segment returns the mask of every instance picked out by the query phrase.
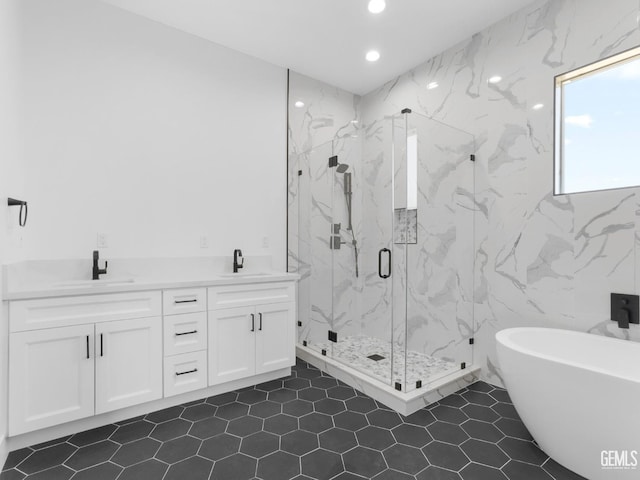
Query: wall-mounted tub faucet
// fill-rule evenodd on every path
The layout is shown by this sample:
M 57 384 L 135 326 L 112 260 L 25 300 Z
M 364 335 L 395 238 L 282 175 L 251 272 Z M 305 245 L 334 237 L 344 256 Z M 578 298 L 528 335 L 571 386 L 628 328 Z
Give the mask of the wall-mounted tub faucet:
M 105 261 L 105 267 L 104 269 L 100 269 L 98 265 L 99 257 L 99 251 L 95 250 L 97 251 L 93 251 L 93 260 L 92 279 L 95 280 L 99 280 L 99 276 L 102 274 L 107 274 L 108 262 Z
M 630 324 L 640 324 L 639 307 L 639 296 L 634 295 L 611 293 L 611 320 L 617 322 L 619 328 L 628 329 Z
M 239 269 L 243 268 L 244 259 L 242 255 L 242 251 L 240 249 L 234 249 L 233 272 L 237 273 Z M 240 259 L 240 264 L 239 262 Z

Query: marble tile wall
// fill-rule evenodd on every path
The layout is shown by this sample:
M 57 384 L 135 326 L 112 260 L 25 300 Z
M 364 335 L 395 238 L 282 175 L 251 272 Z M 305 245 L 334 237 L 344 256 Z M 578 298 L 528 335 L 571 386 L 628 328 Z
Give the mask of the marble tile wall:
M 475 342 L 472 361 L 482 367 L 482 378 L 497 385 L 502 383 L 495 357 L 494 332 L 507 327 L 528 325 L 555 326 L 640 341 L 640 327 L 621 330 L 609 318 L 609 296 L 610 292 L 637 293 L 640 289 L 640 218 L 640 188 L 553 197 L 553 128 L 554 76 L 640 44 L 638 0 L 613 0 L 605 3 L 598 0 L 544 0 L 531 5 L 359 99 L 342 93 L 342 109 L 356 104 L 363 138 L 363 177 L 373 176 L 363 194 L 363 202 L 376 202 L 384 191 L 375 187 L 384 148 L 384 118 L 406 108 L 469 132 L 475 139 L 476 161 L 466 174 L 473 179 L 473 189 L 456 193 L 454 204 L 460 206 L 455 222 L 468 222 L 464 215 L 472 215 L 473 231 L 473 281 L 458 280 L 461 301 L 457 305 L 457 325 L 472 325 Z M 374 303 L 386 297 L 380 292 L 368 299 L 363 295 L 362 313 L 370 312 Z M 306 129 L 305 141 L 315 145 L 316 130 Z M 499 84 L 488 84 L 487 78 L 499 74 L 503 79 Z M 384 314 L 369 326 L 375 331 L 377 322 L 383 323 Z M 437 81 L 440 87 L 429 90 L 425 85 Z M 317 128 L 318 134 L 330 134 L 329 129 Z M 545 104 L 539 111 L 531 108 L 537 103 Z M 328 91 L 323 87 L 317 95 L 322 96 Z M 410 336 L 419 344 L 418 333 Z M 363 225 L 369 225 L 364 211 Z M 341 103 L 336 94 L 331 101 Z M 373 291 L 377 280 L 371 279 Z

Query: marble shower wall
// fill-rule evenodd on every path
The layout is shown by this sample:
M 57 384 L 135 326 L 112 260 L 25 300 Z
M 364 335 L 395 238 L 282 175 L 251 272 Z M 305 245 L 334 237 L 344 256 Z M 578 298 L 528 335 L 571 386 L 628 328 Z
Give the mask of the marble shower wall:
M 383 118 L 406 108 L 471 133 L 475 139 L 476 159 L 473 172 L 475 195 L 461 192 L 455 199 L 461 207 L 458 221 L 463 221 L 463 212 L 473 217 L 473 281 L 457 281 L 461 300 L 456 315 L 457 325 L 474 325 L 473 362 L 481 366 L 484 380 L 501 385 L 500 372 L 495 360 L 495 332 L 513 326 L 554 326 L 640 341 L 640 327 L 621 331 L 609 317 L 609 293 L 639 293 L 640 279 L 640 188 L 553 197 L 553 128 L 554 76 L 639 45 L 638 0 L 591 0 L 540 0 L 361 98 L 297 75 L 292 83 L 292 95 L 309 95 L 311 112 L 293 112 L 290 130 L 290 152 L 302 152 L 305 146 L 319 145 L 349 130 L 351 119 L 358 119 L 363 145 L 361 173 L 367 185 L 362 202 L 384 202 L 384 179 L 381 174 L 385 138 Z M 391 308 L 384 304 L 388 294 L 374 277 L 362 277 L 366 291 L 378 291 L 378 295 L 363 295 L 360 315 Z M 385 330 L 385 314 L 371 315 L 365 327 L 376 333 Z M 387 220 L 370 209 L 362 212 L 361 225 L 372 225 L 366 215 L 373 215 L 382 222 L 381 236 Z M 488 84 L 487 78 L 499 74 L 503 79 L 499 84 Z M 374 240 L 371 233 L 365 231 L 363 243 Z M 427 83 L 438 81 L 439 87 L 428 91 Z M 420 336 L 410 335 L 410 339 L 420 347 Z M 290 199 L 296 196 L 290 175 Z M 377 250 L 363 248 L 363 258 Z M 290 259 L 297 257 L 290 240 Z M 537 103 L 545 104 L 539 111 L 531 108 Z M 421 323 L 410 327 L 419 333 Z M 471 284 L 472 295 L 464 293 Z

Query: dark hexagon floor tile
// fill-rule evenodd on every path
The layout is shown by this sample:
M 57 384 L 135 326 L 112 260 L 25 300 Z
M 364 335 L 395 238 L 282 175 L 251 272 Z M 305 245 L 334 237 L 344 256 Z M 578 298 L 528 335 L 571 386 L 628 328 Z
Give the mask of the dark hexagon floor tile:
M 227 432 L 236 436 L 245 437 L 261 430 L 263 425 L 263 420 L 255 417 L 248 416 L 244 416 L 230 421 L 227 428 Z
M 467 420 L 468 418 L 463 412 L 462 410 L 444 405 L 438 405 L 429 411 L 440 421 L 445 421 L 449 423 L 460 424 Z
M 225 432 L 228 424 L 228 421 L 215 417 L 214 417 L 194 422 L 189 431 L 189 435 L 203 440 Z
M 289 432 L 298 428 L 298 420 L 297 418 L 282 414 L 280 414 L 270 417 L 264 420 L 264 425 L 263 430 L 280 435 L 285 434 Z
M 168 467 L 167 465 L 154 459 L 153 459 L 125 468 L 125 469 L 118 478 L 118 480 L 162 480 Z
M 75 472 L 71 469 L 61 465 L 59 465 L 52 468 L 34 474 L 27 477 L 28 480 L 69 480 Z
M 351 411 L 363 413 L 367 413 L 376 409 L 377 407 L 376 403 L 371 398 L 358 396 L 357 397 L 351 398 L 345 401 L 346 404 L 349 411 Z
M 472 438 L 488 441 L 494 443 L 496 443 L 504 437 L 503 433 L 493 425 L 488 423 L 476 420 L 469 420 L 461 425 L 462 429 Z
M 507 437 L 498 442 L 498 446 L 512 459 L 521 461 L 537 465 L 542 465 L 547 460 L 548 456 L 534 444 L 532 442 L 508 437 Z
M 470 418 L 487 422 L 491 423 L 500 418 L 498 414 L 489 407 L 472 404 L 468 404 L 460 409 Z
M 114 422 L 115 425 L 120 426 L 125 425 L 131 423 L 137 422 L 144 419 L 145 415 L 141 415 L 141 416 L 126 419 L 116 422 Z
M 329 398 L 324 398 L 324 399 L 314 402 L 314 408 L 316 412 L 324 413 L 329 415 L 333 415 L 346 410 L 344 401 Z
M 240 453 L 237 453 L 222 460 L 215 462 L 211 477 L 213 479 L 223 479 L 246 480 L 252 479 L 255 476 L 257 460 L 253 458 Z
M 512 460 L 501 469 L 509 479 L 518 480 L 555 480 L 552 476 L 541 467 L 514 460 Z
M 435 422 L 437 420 L 430 411 L 426 409 L 421 409 L 410 415 L 402 418 L 404 422 L 420 426 L 427 426 Z
M 213 417 L 216 413 L 217 407 L 207 403 L 203 403 L 186 408 L 181 415 L 182 418 L 193 422 Z
M 414 447 L 398 444 L 397 444 L 390 447 L 383 452 L 383 454 L 389 468 L 407 473 L 412 475 L 416 474 L 428 466 L 428 463 L 424 455 L 420 449 Z
M 138 421 L 117 427 L 119 428 L 111 435 L 110 439 L 118 443 L 123 444 L 143 438 L 150 434 L 156 425 L 152 423 L 142 420 L 144 421 Z
M 333 419 L 335 426 L 348 430 L 352 431 L 356 431 L 368 425 L 368 422 L 365 415 L 357 412 L 345 411 L 334 416 Z
M 170 420 L 166 422 L 156 425 L 152 432 L 150 433 L 150 437 L 163 442 L 179 437 L 186 434 L 192 426 L 192 423 L 183 419 L 177 418 L 179 419 Z
M 249 414 L 256 417 L 263 418 L 267 418 L 276 414 L 281 413 L 282 408 L 282 404 L 270 401 L 267 400 L 253 405 L 252 404 L 249 410 Z
M 259 458 L 274 452 L 279 449 L 280 440 L 278 436 L 270 433 L 261 431 L 247 437 L 242 440 L 240 448 L 240 452 L 253 457 Z
M 333 480 L 363 480 L 363 477 L 354 474 L 349 472 L 343 472 L 336 477 L 335 476 Z M 310 477 L 304 477 L 305 479 Z
M 315 401 L 320 400 L 327 397 L 326 390 L 313 387 L 309 387 L 298 391 L 298 398 L 310 401 Z
M 383 455 L 378 451 L 359 446 L 342 455 L 343 459 L 345 470 L 362 476 L 366 478 L 372 478 L 387 468 Z
M 281 389 L 275 390 L 268 393 L 268 400 L 278 403 L 284 403 L 293 400 L 297 398 L 297 392 L 293 390 L 286 389 L 285 387 Z
M 322 413 L 314 412 L 299 418 L 299 428 L 314 433 L 320 433 L 334 426 L 333 421 L 331 416 Z
M 228 392 L 226 393 L 220 394 L 206 399 L 206 403 L 208 403 L 216 406 L 220 406 L 235 402 L 237 398 L 238 394 L 235 392 Z
M 396 470 L 388 469 L 375 476 L 373 480 L 414 480 L 415 478 L 414 476 Z
M 396 442 L 390 431 L 379 427 L 372 426 L 368 426 L 356 432 L 356 434 L 359 444 L 371 448 L 378 450 L 384 450 Z
M 233 454 L 237 453 L 239 451 L 241 439 L 227 434 L 222 434 L 204 441 L 201 446 L 198 455 L 216 461 Z
M 170 464 L 178 462 L 195 455 L 198 451 L 201 444 L 201 440 L 188 436 L 183 436 L 164 443 L 156 454 L 156 458 Z
M 384 428 L 390 429 L 402 423 L 401 417 L 394 411 L 379 409 L 368 413 L 366 416 L 370 424 Z
M 435 441 L 429 444 L 422 449 L 430 464 L 455 471 L 459 470 L 469 462 L 469 460 L 459 447 L 441 442 Z
M 23 448 L 18 450 L 15 450 L 9 453 L 6 461 L 3 468 L 1 469 L 5 470 L 12 469 L 20 463 L 26 458 L 33 453 L 34 450 L 30 448 Z
M 23 480 L 26 476 L 22 473 L 12 468 L 13 469 L 8 469 L 0 473 L 0 480 Z
M 491 407 L 496 413 L 503 417 L 515 420 L 521 420 L 515 408 L 512 404 L 499 402 Z
M 298 378 L 292 378 L 284 381 L 284 387 L 288 389 L 295 390 L 300 390 L 311 387 L 311 384 L 308 379 Z
M 479 463 L 497 468 L 500 468 L 509 461 L 509 457 L 499 448 L 495 444 L 475 439 L 471 439 L 461 445 L 460 447 L 470 460 Z
M 18 465 L 19 470 L 27 474 L 31 474 L 60 465 L 66 461 L 77 449 L 73 446 L 67 443 L 62 443 L 35 452 L 29 456 Z
M 308 432 L 303 430 L 296 430 L 282 436 L 280 442 L 280 448 L 284 451 L 300 456 L 301 456 L 318 448 L 318 438 L 317 434 Z
M 431 465 L 426 469 L 421 472 L 416 476 L 416 480 L 461 480 L 461 477 L 455 472 Z
M 170 466 L 163 480 L 208 480 L 213 466 L 213 462 L 203 458 L 194 456 Z
M 338 454 L 321 449 L 318 449 L 301 457 L 302 472 L 303 474 L 318 480 L 328 480 L 336 476 L 344 470 L 342 458 Z
M 432 441 L 432 437 L 428 432 L 425 427 L 421 427 L 409 424 L 401 424 L 393 429 L 392 433 L 396 440 L 399 443 L 420 448 Z
M 442 405 L 453 406 L 451 407 L 459 408 L 467 404 L 467 400 L 461 396 L 457 394 L 452 394 L 439 400 L 438 403 Z
M 267 396 L 267 392 L 259 390 L 252 390 L 239 393 L 237 401 L 245 404 L 252 405 L 266 400 Z
M 298 457 L 282 451 L 278 451 L 260 459 L 258 462 L 257 472 L 257 476 L 264 480 L 289 480 L 300 474 L 300 462 Z
M 585 478 L 569 470 L 563 466 L 559 464 L 550 458 L 543 466 L 542 468 L 553 476 L 554 479 L 559 480 L 586 480 Z
M 227 420 L 232 420 L 243 416 L 247 414 L 249 410 L 249 406 L 248 405 L 236 402 L 232 402 L 218 407 L 216 414 L 217 417 Z
M 336 387 L 338 384 L 336 379 L 332 377 L 328 376 L 320 376 L 322 377 L 317 377 L 311 380 L 311 384 L 315 387 L 326 390 L 333 387 Z
M 440 441 L 458 445 L 467 440 L 469 436 L 460 426 L 444 422 L 438 421 L 426 427 L 433 438 Z
M 296 370 L 298 378 L 302 378 L 311 379 L 315 378 L 320 377 L 322 372 L 320 370 L 313 368 L 300 368 Z
M 353 432 L 337 428 L 332 428 L 320 434 L 319 437 L 320 446 L 325 449 L 339 453 L 344 453 L 357 445 L 356 437 Z
M 34 445 L 30 447 L 32 450 L 38 450 L 62 443 L 66 442 L 71 438 L 71 434 L 66 436 L 60 437 L 55 439 L 44 442 Z
M 507 391 L 502 389 L 495 389 L 495 390 L 489 393 L 492 397 L 496 399 L 497 401 L 505 403 L 512 403 L 512 401 Z
M 120 446 L 119 444 L 108 440 L 105 440 L 82 447 L 75 452 L 71 457 L 66 460 L 65 465 L 77 471 L 102 463 L 110 459 Z
M 72 478 L 74 480 L 115 480 L 123 470 L 123 468 L 112 463 L 106 462 L 86 469 L 75 474 Z
M 485 382 L 481 381 L 477 381 L 467 387 L 468 390 L 473 391 L 488 393 L 494 390 L 495 387 Z
M 505 418 L 501 418 L 493 424 L 502 431 L 506 435 L 511 437 L 518 438 L 524 440 L 533 440 L 533 438 L 528 431 L 524 425 L 520 420 L 514 420 Z
M 507 478 L 501 471 L 495 468 L 475 463 L 470 463 L 460 471 L 461 477 L 465 480 L 506 480 Z
M 68 441 L 70 443 L 78 447 L 84 446 L 104 440 L 108 439 L 110 436 L 118 427 L 113 424 L 109 424 L 73 435 Z
M 145 419 L 153 423 L 160 423 L 180 417 L 185 408 L 181 406 L 175 406 L 147 414 Z
M 282 388 L 283 384 L 283 380 L 281 379 L 276 379 L 278 380 L 274 380 L 262 383 L 255 386 L 256 391 L 257 390 L 261 390 L 267 392 L 268 392 Z
M 355 391 L 353 388 L 345 386 L 337 386 L 327 390 L 327 396 L 331 398 L 342 400 L 347 400 L 356 396 Z
M 158 441 L 150 438 L 145 438 L 129 443 L 120 447 L 120 448 L 112 458 L 111 461 L 123 467 L 126 467 L 153 458 L 162 444 Z
M 491 406 L 497 403 L 495 399 L 488 394 L 476 391 L 468 391 L 462 394 L 462 395 L 469 403 L 478 405 L 487 406 Z
M 313 412 L 314 408 L 312 403 L 306 400 L 294 400 L 284 403 L 282 406 L 283 413 L 296 417 L 300 417 L 312 412 Z

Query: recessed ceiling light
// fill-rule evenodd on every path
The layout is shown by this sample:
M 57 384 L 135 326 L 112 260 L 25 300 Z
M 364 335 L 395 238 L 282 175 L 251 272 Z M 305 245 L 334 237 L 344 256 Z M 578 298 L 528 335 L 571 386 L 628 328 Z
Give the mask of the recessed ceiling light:
M 300 108 L 304 107 L 305 103 L 299 100 L 297 101 L 296 101 L 294 105 L 296 106 L 294 107 Z
M 379 52 L 375 50 L 370 50 L 372 51 L 367 52 L 366 56 L 366 60 L 370 62 L 374 62 L 380 59 L 380 54 Z
M 496 84 L 502 81 L 502 77 L 497 75 L 496 75 L 489 78 L 488 82 L 492 84 Z
M 531 108 L 534 110 L 539 110 L 543 108 L 544 106 L 544 104 L 540 103 L 536 104 Z
M 353 124 L 357 124 L 358 122 L 358 120 L 351 120 L 352 125 Z
M 426 88 L 430 90 L 433 89 L 437 88 L 439 86 L 438 82 L 434 81 L 427 84 Z
M 370 0 L 368 4 L 368 9 L 371 13 L 376 14 L 380 13 L 386 8 L 386 4 L 385 0 Z

